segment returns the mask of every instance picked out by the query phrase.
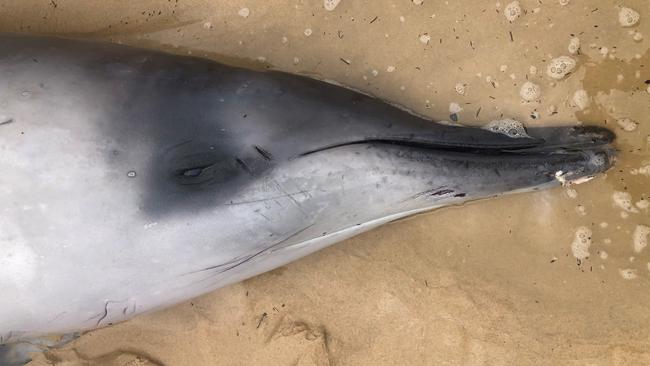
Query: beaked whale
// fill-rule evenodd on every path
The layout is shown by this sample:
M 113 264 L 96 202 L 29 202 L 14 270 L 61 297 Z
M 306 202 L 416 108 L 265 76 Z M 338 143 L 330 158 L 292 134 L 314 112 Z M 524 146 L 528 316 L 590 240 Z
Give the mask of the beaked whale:
M 492 130 L 434 123 L 366 95 L 324 82 L 281 72 L 245 70 L 199 59 L 111 44 L 31 36 L 0 34 L 0 308 L 0 344 L 53 333 L 82 331 L 121 321 L 140 313 L 179 302 L 272 269 L 384 223 L 426 210 L 506 193 L 535 190 L 591 177 L 606 170 L 614 163 L 613 133 L 600 127 L 549 127 L 524 129 L 514 123 L 491 124 Z

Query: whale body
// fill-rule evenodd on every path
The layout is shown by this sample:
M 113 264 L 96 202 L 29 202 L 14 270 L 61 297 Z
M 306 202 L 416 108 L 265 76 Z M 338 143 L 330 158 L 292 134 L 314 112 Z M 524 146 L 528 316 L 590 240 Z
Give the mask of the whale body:
M 117 45 L 64 39 L 0 34 L 0 295 L 0 344 L 51 333 L 83 331 L 121 321 L 140 313 L 176 303 L 272 269 L 384 223 L 427 210 L 506 193 L 541 189 L 591 177 L 608 169 L 614 162 L 613 133 L 598 127 L 503 128 L 497 124 L 494 130 L 438 124 L 358 92 L 309 78 L 272 71 L 262 72 L 226 66 L 216 62 Z

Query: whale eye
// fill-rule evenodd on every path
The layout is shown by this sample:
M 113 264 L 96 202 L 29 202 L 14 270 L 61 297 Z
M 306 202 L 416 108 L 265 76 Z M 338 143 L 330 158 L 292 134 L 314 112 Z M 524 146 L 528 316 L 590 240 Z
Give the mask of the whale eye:
M 182 172 L 182 175 L 185 177 L 196 177 L 202 174 L 202 173 L 205 168 L 206 167 L 198 167 L 200 168 L 196 168 L 188 169 Z

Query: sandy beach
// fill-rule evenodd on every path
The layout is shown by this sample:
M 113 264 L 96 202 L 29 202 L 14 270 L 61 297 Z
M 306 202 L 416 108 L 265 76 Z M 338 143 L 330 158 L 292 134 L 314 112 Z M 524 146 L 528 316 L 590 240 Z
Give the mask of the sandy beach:
M 167 365 L 635 365 L 650 364 L 650 251 L 642 244 L 650 222 L 648 214 L 650 183 L 650 8 L 645 0 L 520 0 L 515 6 L 508 1 L 358 0 L 174 0 L 156 1 L 6 0 L 0 4 L 0 30 L 102 40 L 195 56 L 246 67 L 278 70 L 333 81 L 394 103 L 436 121 L 448 120 L 453 112 L 464 125 L 482 125 L 494 119 L 514 118 L 529 126 L 590 124 L 609 127 L 618 134 L 619 159 L 614 169 L 588 183 L 533 193 L 518 194 L 442 209 L 385 225 L 278 269 L 181 304 L 87 333 L 63 347 L 35 356 L 30 365 Z M 549 74 L 549 65 L 562 55 L 575 61 L 575 69 L 557 79 Z M 576 236 L 586 230 L 591 234 L 587 244 L 575 244 Z M 641 17 L 636 23 L 622 7 L 635 10 Z

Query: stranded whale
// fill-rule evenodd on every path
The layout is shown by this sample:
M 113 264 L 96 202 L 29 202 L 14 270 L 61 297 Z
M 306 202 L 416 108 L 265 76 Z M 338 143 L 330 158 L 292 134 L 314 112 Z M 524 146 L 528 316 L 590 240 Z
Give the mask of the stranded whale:
M 79 331 L 107 325 L 155 308 L 170 305 L 274 268 L 389 221 L 434 208 L 510 192 L 536 190 L 590 177 L 608 169 L 613 161 L 612 132 L 596 127 L 524 128 L 508 121 L 491 125 L 492 130 L 436 124 L 365 95 L 324 82 L 278 72 L 259 72 L 226 66 L 209 61 L 110 44 L 16 35 L 0 35 L 0 294 L 0 344 L 45 334 Z

